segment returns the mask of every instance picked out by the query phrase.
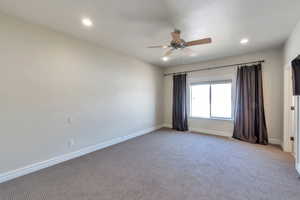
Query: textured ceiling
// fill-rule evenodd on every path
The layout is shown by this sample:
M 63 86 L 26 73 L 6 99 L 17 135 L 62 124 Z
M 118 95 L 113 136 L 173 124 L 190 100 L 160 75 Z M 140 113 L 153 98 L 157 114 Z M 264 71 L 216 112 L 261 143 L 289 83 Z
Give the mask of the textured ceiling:
M 300 18 L 300 0 L 196 0 L 80 0 L 28 0 L 24 1 L 16 0 L 0 0 L 0 11 L 20 17 L 31 22 L 41 24 L 77 37 L 97 43 L 105 47 L 119 51 L 156 65 L 163 66 L 171 66 L 194 63 L 200 61 L 251 52 L 260 49 L 277 46 L 283 44 Z M 186 40 L 192 40 L 207 37 L 212 37 L 213 43 L 209 45 L 205 45 L 191 48 L 197 53 L 193 56 L 188 56 L 179 51 L 170 57 L 168 63 L 161 60 L 164 49 L 149 49 L 145 46 L 164 44 L 168 44 L 170 40 L 170 33 L 175 27 L 182 30 L 182 37 Z M 95 26 L 89 29 L 83 27 L 80 21 L 81 17 L 91 17 Z M 250 41 L 248 45 L 242 46 L 239 42 L 242 37 L 248 37 Z

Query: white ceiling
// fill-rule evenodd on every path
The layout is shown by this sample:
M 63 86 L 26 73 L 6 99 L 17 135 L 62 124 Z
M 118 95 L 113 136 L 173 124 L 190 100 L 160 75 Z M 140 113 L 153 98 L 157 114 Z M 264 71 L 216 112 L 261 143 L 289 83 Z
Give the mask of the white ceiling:
M 17 16 L 31 22 L 46 25 L 53 29 L 67 33 L 83 39 L 92 41 L 108 48 L 113 49 L 138 58 L 147 62 L 161 66 L 172 66 L 217 58 L 250 52 L 260 49 L 282 45 L 300 18 L 300 0 L 294 0 L 171 0 L 46 0 L 0 0 L 0 11 Z M 211 36 L 214 44 L 192 47 L 197 53 L 196 57 L 187 56 L 180 52 L 170 57 L 168 63 L 161 60 L 164 49 L 147 49 L 149 45 L 167 44 L 170 40 L 170 33 L 175 27 L 182 30 L 182 36 L 186 41 Z M 82 17 L 91 17 L 95 26 L 89 29 L 83 27 L 80 21 Z M 248 45 L 242 46 L 239 42 L 242 37 L 247 37 L 250 41 Z

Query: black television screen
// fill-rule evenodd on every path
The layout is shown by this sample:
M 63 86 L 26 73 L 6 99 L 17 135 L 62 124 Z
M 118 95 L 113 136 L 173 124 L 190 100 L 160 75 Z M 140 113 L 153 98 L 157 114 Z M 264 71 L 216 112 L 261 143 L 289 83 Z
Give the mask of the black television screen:
M 297 58 L 292 61 L 292 69 L 293 85 L 293 92 L 294 96 L 296 96 L 300 95 L 300 56 L 297 57 Z

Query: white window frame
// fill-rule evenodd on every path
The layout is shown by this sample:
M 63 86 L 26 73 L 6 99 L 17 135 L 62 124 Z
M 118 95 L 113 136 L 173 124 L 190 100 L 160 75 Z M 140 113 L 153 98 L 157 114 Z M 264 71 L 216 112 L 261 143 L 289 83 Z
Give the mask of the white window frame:
M 233 121 L 233 108 L 234 104 L 233 97 L 233 80 L 231 79 L 225 79 L 227 80 L 222 80 L 206 81 L 194 82 L 189 84 L 189 118 L 202 119 L 223 120 Z M 218 84 L 222 84 L 224 83 L 231 83 L 231 117 L 227 118 L 219 117 L 213 117 L 211 114 L 211 85 Z M 192 106 L 192 86 L 194 86 L 195 85 L 209 85 L 209 99 L 210 113 L 210 117 L 207 118 L 203 117 L 192 116 L 191 114 Z

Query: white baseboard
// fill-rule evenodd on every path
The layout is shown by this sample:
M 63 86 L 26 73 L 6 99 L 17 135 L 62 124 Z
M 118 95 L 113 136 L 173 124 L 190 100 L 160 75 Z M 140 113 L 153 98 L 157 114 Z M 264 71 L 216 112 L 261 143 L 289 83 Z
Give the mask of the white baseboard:
M 163 125 L 159 125 L 159 126 L 148 128 L 129 135 L 116 138 L 95 145 L 89 146 L 79 150 L 58 156 L 48 160 L 43 161 L 26 166 L 10 171 L 0 174 L 0 183 L 2 183 L 22 176 L 26 175 L 30 173 L 35 172 L 48 167 L 76 158 L 95 151 L 100 150 L 107 147 L 123 142 L 139 136 L 144 135 L 151 132 L 159 129 L 163 127 Z
M 205 134 L 221 136 L 226 137 L 232 137 L 232 132 L 229 132 L 217 130 L 208 129 L 200 128 L 189 127 L 190 131 L 193 132 L 197 132 Z M 269 138 L 269 143 L 272 144 L 278 145 L 282 146 L 282 140 L 275 138 Z M 163 127 L 170 128 L 172 128 L 172 125 L 170 124 L 164 124 Z
M 223 131 L 217 130 L 208 129 L 198 128 L 191 128 L 190 131 L 195 132 L 197 132 L 205 134 L 220 136 L 227 137 L 232 137 L 232 133 L 230 132 Z
M 170 124 L 163 124 L 163 127 L 166 128 L 172 128 L 172 125 Z
M 232 135 L 232 133 L 218 130 L 214 130 L 208 129 L 199 128 L 189 127 L 189 131 L 193 132 L 197 132 L 205 134 L 214 135 L 227 137 L 231 137 Z M 164 124 L 163 127 L 170 128 L 172 128 L 172 125 L 168 124 Z
M 275 138 L 269 138 L 269 143 L 271 144 L 280 145 L 282 148 L 282 140 Z

